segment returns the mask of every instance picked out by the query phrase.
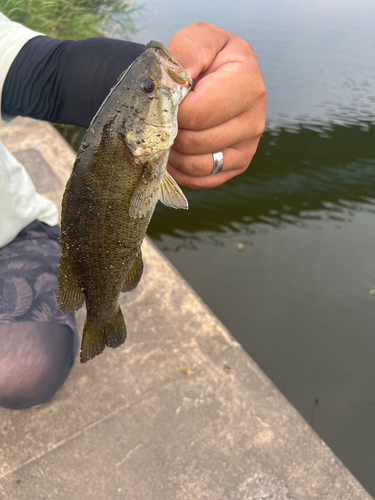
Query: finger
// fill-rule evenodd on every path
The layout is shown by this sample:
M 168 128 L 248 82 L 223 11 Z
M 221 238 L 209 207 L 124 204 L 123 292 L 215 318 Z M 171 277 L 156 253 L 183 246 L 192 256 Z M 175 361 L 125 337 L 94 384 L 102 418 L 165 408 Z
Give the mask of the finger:
M 169 157 L 169 163 L 176 169 L 183 174 L 190 177 L 205 177 L 212 174 L 214 166 L 213 154 L 195 155 L 184 155 L 171 149 Z M 242 171 L 248 167 L 257 147 L 258 141 L 253 141 L 253 143 L 244 145 L 240 149 L 232 148 L 225 149 L 222 151 L 224 159 L 223 160 L 223 171 L 226 172 L 234 170 L 240 170 Z
M 167 169 L 172 176 L 176 181 L 179 184 L 192 189 L 208 189 L 216 187 L 239 175 L 245 171 L 247 167 L 239 170 L 232 170 L 224 172 L 224 171 L 218 174 L 213 176 L 197 177 L 191 177 L 183 173 L 176 169 L 172 165 L 168 163 Z
M 179 125 L 183 128 L 195 130 L 201 130 L 215 126 L 243 112 L 250 107 L 252 102 L 255 102 L 260 94 L 265 95 L 265 90 L 256 56 L 249 45 L 239 38 L 215 27 L 204 23 L 197 23 L 179 32 L 172 40 L 169 46 L 170 51 L 191 75 L 194 80 L 201 76 L 194 88 L 181 104 L 179 112 Z
M 234 35 L 212 25 L 206 23 L 198 22 L 187 27 L 178 32 L 173 38 L 168 46 L 169 51 L 189 73 L 194 81 L 201 74 L 208 70 L 218 53 L 223 50 L 227 43 Z
M 178 116 L 178 121 L 181 128 L 193 130 L 202 130 L 219 125 L 241 114 L 254 107 L 258 100 L 259 90 L 254 89 L 254 82 L 246 81 L 250 75 L 243 75 L 243 68 L 237 63 L 232 63 L 221 67 L 215 72 L 203 77 L 180 105 Z
M 265 126 L 265 114 L 263 106 L 259 106 L 257 110 L 250 111 L 234 118 L 225 123 L 209 129 L 201 131 L 197 131 L 184 129 L 180 129 L 173 145 L 173 149 L 181 153 L 191 155 L 200 155 L 210 153 L 214 151 L 221 151 L 225 149 L 239 144 L 257 139 L 263 134 Z
M 213 154 L 197 155 L 183 155 L 175 151 L 170 150 L 169 163 L 180 172 L 190 177 L 206 177 L 212 173 L 214 167 Z M 235 150 L 224 150 L 223 153 L 225 166 L 226 170 L 231 170 L 236 163 L 233 156 L 237 156 Z

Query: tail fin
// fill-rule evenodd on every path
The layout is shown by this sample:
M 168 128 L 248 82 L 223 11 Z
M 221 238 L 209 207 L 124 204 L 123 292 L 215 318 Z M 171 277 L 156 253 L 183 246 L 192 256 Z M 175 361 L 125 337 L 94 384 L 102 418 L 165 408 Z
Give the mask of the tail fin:
M 81 347 L 80 358 L 81 363 L 84 363 L 102 352 L 106 345 L 110 347 L 117 347 L 126 341 L 126 328 L 124 319 L 119 305 L 118 308 L 105 325 L 92 322 L 87 318 L 84 326 L 82 343 Z
M 119 305 L 117 310 L 107 323 L 105 327 L 105 345 L 109 347 L 115 348 L 119 346 L 125 342 L 127 334 L 126 327 L 123 315 Z

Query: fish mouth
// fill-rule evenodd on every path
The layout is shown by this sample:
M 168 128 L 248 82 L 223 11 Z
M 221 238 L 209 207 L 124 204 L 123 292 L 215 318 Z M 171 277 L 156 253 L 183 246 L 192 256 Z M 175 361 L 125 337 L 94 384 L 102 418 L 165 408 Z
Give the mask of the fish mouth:
M 147 45 L 145 50 L 154 49 L 153 52 L 159 51 L 163 53 L 165 57 L 175 65 L 181 67 L 180 63 L 175 59 L 163 45 L 159 42 L 152 40 Z
M 187 71 L 185 71 L 181 64 L 176 60 L 160 42 L 152 41 L 146 46 L 146 50 L 148 50 L 156 55 L 161 63 L 163 74 L 169 87 L 176 89 L 179 87 L 187 87 L 189 90 L 193 83 L 191 78 Z
M 164 64 L 165 69 L 164 69 L 172 79 L 175 82 L 182 86 L 187 86 L 191 87 L 192 84 L 192 80 L 189 74 L 184 70 L 180 70 L 179 68 L 175 68 L 168 66 Z

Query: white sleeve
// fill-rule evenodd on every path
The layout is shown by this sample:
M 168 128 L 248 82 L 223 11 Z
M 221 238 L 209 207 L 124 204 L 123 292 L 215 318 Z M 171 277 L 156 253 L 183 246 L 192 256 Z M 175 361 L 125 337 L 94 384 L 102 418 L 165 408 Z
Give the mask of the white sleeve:
M 15 58 L 23 46 L 31 39 L 42 34 L 29 29 L 17 23 L 11 21 L 2 14 L 0 12 L 0 104 L 4 84 L 7 74 Z M 4 121 L 8 121 L 10 117 L 0 115 L 0 123 Z
M 0 248 L 14 239 L 21 230 L 36 219 L 52 226 L 58 224 L 58 212 L 54 203 L 36 192 L 35 186 L 26 170 L 9 151 L 7 151 L 0 141 Z M 8 72 L 14 60 L 21 49 L 29 40 L 41 34 L 28 29 L 17 23 L 12 22 L 0 13 L 0 99 L 2 96 L 3 86 Z M 7 121 L 12 117 L 0 116 L 0 121 Z

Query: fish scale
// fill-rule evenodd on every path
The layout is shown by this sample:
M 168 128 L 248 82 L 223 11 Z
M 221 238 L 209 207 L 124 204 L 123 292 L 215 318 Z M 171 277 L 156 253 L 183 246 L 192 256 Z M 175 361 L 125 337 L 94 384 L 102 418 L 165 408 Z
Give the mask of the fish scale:
M 62 251 L 59 273 L 57 299 L 61 310 L 66 313 L 76 310 L 86 303 L 87 313 L 81 348 L 81 362 L 85 362 L 103 351 L 106 346 L 117 347 L 126 340 L 126 327 L 118 301 L 120 292 L 134 290 L 141 278 L 143 268 L 141 245 L 156 204 L 159 198 L 166 206 L 188 209 L 187 201 L 179 187 L 166 171 L 169 152 L 177 133 L 177 108 L 192 86 L 191 78 L 159 42 L 150 42 L 145 51 L 120 78 L 98 111 L 87 131 L 80 148 L 63 196 L 62 207 L 61 237 Z

